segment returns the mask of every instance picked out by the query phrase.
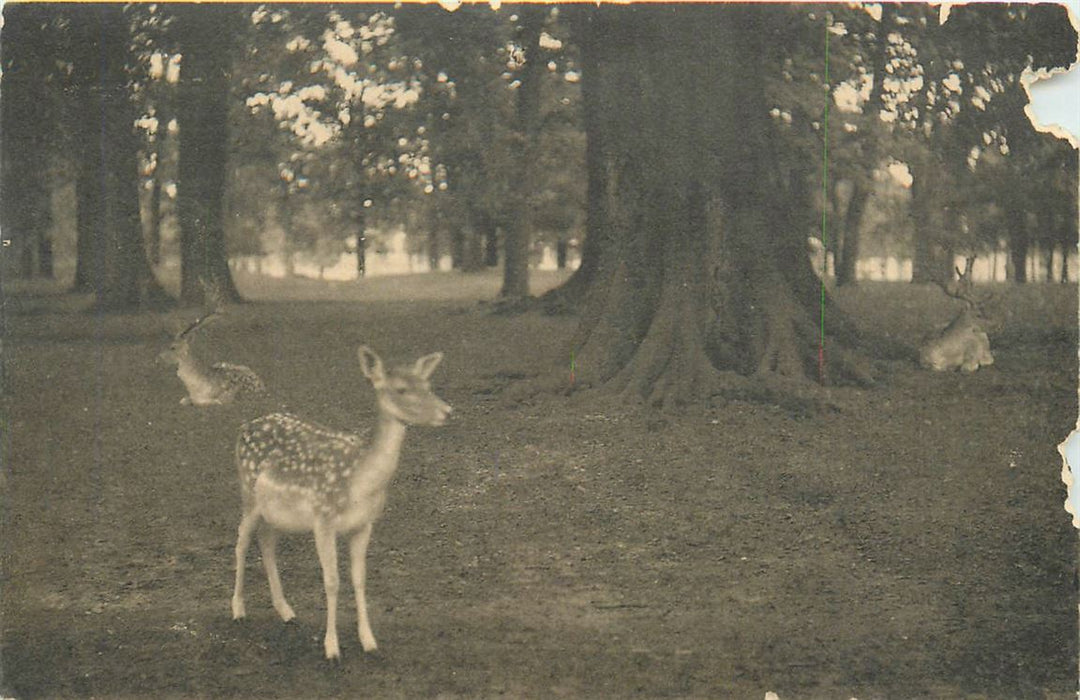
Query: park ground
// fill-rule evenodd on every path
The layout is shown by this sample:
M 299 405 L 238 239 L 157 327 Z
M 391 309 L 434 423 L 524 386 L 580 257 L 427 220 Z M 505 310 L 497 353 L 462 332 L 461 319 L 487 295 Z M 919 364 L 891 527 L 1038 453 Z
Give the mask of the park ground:
M 17 697 L 268 697 L 763 698 L 768 690 L 786 698 L 1074 698 L 1077 676 L 1076 537 L 1065 511 L 1057 447 L 1077 419 L 1077 302 L 1075 285 L 996 286 L 995 365 L 973 374 L 935 374 L 901 362 L 882 365 L 877 387 L 832 389 L 832 409 L 800 414 L 759 403 L 720 401 L 669 416 L 589 395 L 514 391 L 534 376 L 570 370 L 564 352 L 575 318 L 490 313 L 498 277 L 447 273 L 340 283 L 237 280 L 252 302 L 231 308 L 194 341 L 202 355 L 254 367 L 291 410 L 332 427 L 360 427 L 373 417 L 372 397 L 354 358 L 360 342 L 401 361 L 440 349 L 447 355 L 432 384 L 456 410 L 446 426 L 411 430 L 387 509 L 369 549 L 368 595 L 379 652 L 366 657 L 359 648 L 350 586 L 343 582 L 339 622 L 343 659 L 336 665 L 322 659 L 324 600 L 315 550 L 307 535 L 284 540 L 280 556 L 286 592 L 299 618 L 287 626 L 275 617 L 255 547 L 248 557 L 248 619 L 234 623 L 229 610 L 239 498 L 231 451 L 239 423 L 269 406 L 184 407 L 182 384 L 154 357 L 194 312 L 97 316 L 49 284 L 5 288 L 1 695 Z M 893 283 L 866 283 L 838 297 L 866 326 L 912 343 L 954 313 L 938 289 Z M 537 276 L 534 292 L 559 282 L 554 272 Z

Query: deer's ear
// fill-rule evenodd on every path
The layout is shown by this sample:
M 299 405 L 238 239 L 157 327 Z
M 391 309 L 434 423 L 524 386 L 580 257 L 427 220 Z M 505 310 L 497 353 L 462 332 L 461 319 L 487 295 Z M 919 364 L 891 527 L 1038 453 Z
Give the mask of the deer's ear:
M 419 358 L 416 362 L 414 368 L 415 373 L 427 380 L 437 367 L 443 358 L 443 353 L 437 352 Z
M 358 356 L 362 371 L 373 383 L 380 382 L 384 379 L 384 371 L 382 361 L 376 353 L 366 346 L 360 346 L 358 350 Z

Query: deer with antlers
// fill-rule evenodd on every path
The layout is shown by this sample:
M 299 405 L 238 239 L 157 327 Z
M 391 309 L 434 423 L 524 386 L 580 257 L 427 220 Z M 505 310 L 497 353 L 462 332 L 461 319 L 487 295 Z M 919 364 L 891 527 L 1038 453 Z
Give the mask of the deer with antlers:
M 949 371 L 959 369 L 965 372 L 973 372 L 981 367 L 993 364 L 994 359 L 990 349 L 989 339 L 983 327 L 980 317 L 980 307 L 989 297 L 977 298 L 973 291 L 972 269 L 976 256 L 972 255 L 966 258 L 964 272 L 955 267 L 957 278 L 946 282 L 936 282 L 946 295 L 964 302 L 964 308 L 942 332 L 925 343 L 920 351 L 920 365 L 938 371 Z
M 191 333 L 221 316 L 217 311 L 197 319 L 175 336 L 169 347 L 158 355 L 160 360 L 177 368 L 176 373 L 185 386 L 188 395 L 181 399 L 182 404 L 199 406 L 225 404 L 232 402 L 239 397 L 257 396 L 266 393 L 265 385 L 259 376 L 246 366 L 223 362 L 208 364 L 198 357 L 190 346 Z

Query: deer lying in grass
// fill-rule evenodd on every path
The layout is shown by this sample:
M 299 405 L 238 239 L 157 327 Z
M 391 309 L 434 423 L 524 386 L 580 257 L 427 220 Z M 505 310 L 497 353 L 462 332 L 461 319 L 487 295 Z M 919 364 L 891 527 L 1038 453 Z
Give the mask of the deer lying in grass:
M 412 366 L 385 371 L 380 357 L 363 345 L 358 352 L 362 371 L 375 388 L 379 414 L 378 423 L 370 445 L 365 445 L 358 435 L 326 429 L 289 414 L 273 414 L 251 421 L 242 427 L 236 447 L 243 511 L 236 547 L 236 578 L 231 610 L 235 620 L 246 616 L 243 595 L 245 555 L 253 534 L 257 532 L 274 608 L 285 622 L 294 618 L 294 611 L 284 598 L 276 561 L 275 547 L 280 532 L 313 532 L 327 599 L 327 619 L 324 643 L 326 659 L 340 658 L 336 619 L 339 578 L 337 558 L 337 534 L 349 536 L 352 582 L 356 600 L 359 638 L 365 653 L 377 649 L 369 623 L 365 597 L 365 557 L 373 525 L 383 511 L 388 486 L 397 468 L 407 425 L 442 426 L 452 409 L 431 391 L 429 378 L 443 357 L 439 352 L 422 357 Z
M 185 329 L 176 335 L 168 349 L 159 354 L 159 359 L 177 367 L 177 375 L 185 385 L 188 395 L 181 399 L 181 403 L 200 406 L 231 403 L 235 398 L 264 394 L 267 388 L 256 373 L 246 366 L 222 362 L 208 365 L 195 354 L 190 345 L 191 333 L 220 315 L 215 312 L 197 319 Z
M 973 372 L 983 366 L 990 366 L 994 361 L 988 337 L 982 326 L 979 316 L 979 307 L 983 300 L 976 299 L 973 293 L 973 282 L 970 274 L 976 256 L 968 256 L 963 273 L 956 267 L 957 279 L 944 284 L 937 283 L 948 296 L 964 301 L 965 306 L 959 315 L 937 336 L 925 343 L 920 352 L 920 365 L 938 371 L 948 371 L 958 369 L 967 372 Z

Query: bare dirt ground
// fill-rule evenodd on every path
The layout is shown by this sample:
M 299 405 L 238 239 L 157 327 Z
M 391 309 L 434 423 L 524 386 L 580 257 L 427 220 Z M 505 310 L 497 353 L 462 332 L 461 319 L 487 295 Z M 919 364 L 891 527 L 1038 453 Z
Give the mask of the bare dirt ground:
M 490 315 L 475 300 L 494 296 L 497 279 L 430 275 L 353 284 L 293 283 L 261 289 L 239 280 L 254 302 L 236 307 L 194 342 L 203 355 L 251 365 L 297 413 L 334 427 L 359 426 L 373 417 L 372 395 L 357 368 L 354 346 L 367 342 L 386 357 L 407 360 L 438 349 L 447 354 L 432 383 L 456 411 L 445 428 L 414 428 L 369 554 L 368 596 L 379 653 L 365 657 L 358 643 L 350 588 L 343 584 L 340 615 L 343 662 L 322 659 L 324 600 L 316 555 L 309 536 L 287 539 L 280 554 L 284 585 L 299 618 L 286 626 L 273 614 L 256 547 L 248 554 L 248 620 L 234 624 L 229 611 L 239 498 L 231 451 L 239 423 L 271 406 L 193 407 L 180 405 L 183 387 L 154 357 L 189 312 L 102 317 L 73 311 L 79 304 L 47 287 L 5 289 L 1 693 L 17 697 L 601 697 L 802 698 L 1067 698 L 1076 688 L 1077 628 L 1074 576 L 1076 536 L 1064 511 L 1057 445 L 1077 418 L 1076 287 L 1051 285 L 1001 289 L 994 342 L 997 364 L 972 375 L 934 374 L 901 364 L 888 365 L 878 388 L 834 390 L 838 411 L 798 416 L 763 404 L 721 402 L 683 416 L 664 416 L 578 394 L 509 401 L 505 387 L 557 366 L 574 318 Z M 865 284 L 841 299 L 870 326 L 910 339 L 949 319 L 939 291 L 898 284 Z

